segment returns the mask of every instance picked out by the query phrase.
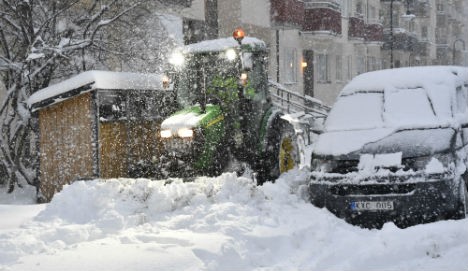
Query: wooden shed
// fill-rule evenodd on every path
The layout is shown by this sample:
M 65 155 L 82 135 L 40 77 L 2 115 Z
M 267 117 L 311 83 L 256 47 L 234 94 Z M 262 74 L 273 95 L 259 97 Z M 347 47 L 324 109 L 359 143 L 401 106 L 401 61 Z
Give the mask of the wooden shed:
M 159 143 L 159 128 L 161 120 L 173 111 L 173 91 L 163 89 L 161 75 L 111 72 L 103 71 L 87 71 L 69 79 L 36 92 L 28 100 L 29 108 L 38 119 L 39 174 L 41 196 L 46 200 L 50 200 L 56 192 L 61 190 L 62 186 L 77 180 L 100 178 L 133 177 L 152 177 L 154 166 L 158 161 L 160 148 Z

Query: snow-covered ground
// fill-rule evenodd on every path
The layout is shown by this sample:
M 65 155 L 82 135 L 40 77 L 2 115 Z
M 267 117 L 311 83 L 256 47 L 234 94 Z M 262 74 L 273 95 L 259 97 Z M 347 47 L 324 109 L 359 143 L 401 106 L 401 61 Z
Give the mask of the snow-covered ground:
M 99 180 L 74 183 L 55 196 L 52 202 L 46 205 L 19 205 L 26 196 L 21 194 L 9 199 L 0 196 L 0 270 L 211 270 L 468 270 L 468 219 L 456 221 L 444 221 L 401 229 L 388 222 L 381 230 L 368 230 L 350 225 L 323 209 L 319 209 L 303 200 L 301 185 L 305 176 L 300 170 L 283 175 L 275 184 L 267 183 L 260 187 L 255 186 L 251 179 L 228 173 L 216 178 L 198 178 L 195 182 L 185 183 L 176 180 L 170 184 L 142 179 Z M 5 205 L 9 202 L 17 205 Z

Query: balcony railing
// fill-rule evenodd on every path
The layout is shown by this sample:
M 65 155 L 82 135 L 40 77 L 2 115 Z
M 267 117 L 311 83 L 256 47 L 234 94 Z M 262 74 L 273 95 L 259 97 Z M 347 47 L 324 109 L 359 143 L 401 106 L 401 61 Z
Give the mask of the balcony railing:
M 308 0 L 304 1 L 305 7 L 305 9 L 322 8 L 327 8 L 339 11 L 340 9 L 340 3 L 336 1 L 321 1 L 311 0 L 307 1 Z
M 354 17 L 350 17 L 349 20 L 349 27 L 348 34 L 350 38 L 365 38 L 366 28 L 366 26 L 364 21 L 362 18 Z
M 186 7 L 190 7 L 192 3 L 192 0 L 161 0 L 162 3 L 168 5 L 181 6 Z
M 303 31 L 326 31 L 337 34 L 341 34 L 341 12 L 335 10 L 324 8 L 315 8 L 313 9 L 306 9 L 305 12 L 303 27 Z
M 365 27 L 365 39 L 366 41 L 381 42 L 384 40 L 383 35 L 383 26 L 380 24 L 367 24 Z
M 402 28 L 393 28 L 393 41 L 392 38 L 392 32 L 388 29 L 384 29 L 383 34 L 384 32 L 384 44 L 383 49 L 388 50 L 393 46 L 393 49 L 398 50 L 414 51 L 419 42 L 418 39 L 414 33 L 411 33 Z
M 299 26 L 303 24 L 304 18 L 304 2 L 299 0 L 271 0 L 271 11 L 272 21 L 277 25 L 292 25 Z

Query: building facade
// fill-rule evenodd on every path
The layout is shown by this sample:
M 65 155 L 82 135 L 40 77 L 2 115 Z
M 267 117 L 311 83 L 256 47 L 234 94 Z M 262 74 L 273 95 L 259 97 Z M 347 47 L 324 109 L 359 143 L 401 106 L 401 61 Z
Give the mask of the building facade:
M 209 38 L 230 36 L 235 27 L 243 27 L 250 36 L 255 36 L 265 41 L 270 49 L 269 66 L 269 76 L 271 80 L 281 83 L 295 92 L 320 99 L 327 105 L 332 105 L 343 86 L 356 75 L 366 72 L 386 68 L 427 65 L 467 65 L 464 35 L 466 28 L 463 22 L 463 0 L 255 0 L 193 0 L 184 14 L 199 14 L 189 19 L 184 18 L 184 33 L 191 37 L 198 31 L 196 38 L 186 38 L 186 44 Z

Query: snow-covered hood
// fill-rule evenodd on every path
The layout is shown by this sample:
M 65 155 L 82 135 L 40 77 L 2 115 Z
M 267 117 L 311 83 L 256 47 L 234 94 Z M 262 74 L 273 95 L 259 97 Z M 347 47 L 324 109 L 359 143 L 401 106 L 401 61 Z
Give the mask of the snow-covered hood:
M 203 126 L 204 123 L 208 123 L 214 119 L 220 116 L 221 112 L 219 106 L 211 105 L 207 105 L 205 112 L 202 113 L 200 106 L 195 106 L 188 108 L 182 110 L 177 112 L 173 115 L 163 121 L 161 125 L 161 129 L 167 129 L 171 130 L 175 133 L 178 129 L 185 128 L 193 128 Z
M 395 129 L 377 129 L 373 130 L 366 130 L 344 131 L 333 131 L 324 133 L 320 135 L 317 141 L 314 146 L 314 153 L 320 155 L 327 155 L 336 156 L 345 155 L 350 153 L 361 149 L 364 145 L 368 143 L 377 141 L 393 133 Z
M 193 128 L 197 126 L 203 116 L 199 114 L 192 112 L 188 112 L 186 113 L 182 113 L 175 115 L 172 116 L 163 121 L 161 125 L 161 129 L 168 129 L 176 131 L 177 129 L 184 128 Z
M 370 153 L 374 154 L 383 153 L 394 153 L 401 152 L 404 157 L 411 157 L 424 156 L 444 151 L 450 149 L 455 130 L 451 128 L 425 128 L 417 129 L 399 130 L 388 128 L 383 128 L 379 129 L 360 130 L 350 131 L 338 131 L 328 132 L 321 134 L 315 145 L 314 154 L 325 156 L 349 156 Z

